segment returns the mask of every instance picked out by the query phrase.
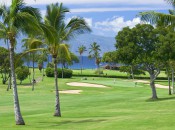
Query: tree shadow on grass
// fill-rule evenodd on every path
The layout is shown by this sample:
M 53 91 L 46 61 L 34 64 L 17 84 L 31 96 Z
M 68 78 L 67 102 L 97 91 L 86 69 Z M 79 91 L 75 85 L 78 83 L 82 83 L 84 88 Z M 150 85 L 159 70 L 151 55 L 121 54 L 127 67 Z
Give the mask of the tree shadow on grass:
M 106 121 L 105 119 L 96 119 L 98 120 L 91 119 L 87 119 L 85 120 L 74 121 L 72 120 L 67 120 L 59 122 L 37 122 L 40 124 L 50 124 L 50 126 L 57 126 L 69 124 L 74 124 L 87 123 L 92 123 L 92 122 L 96 123 Z
M 175 100 L 175 97 L 167 97 L 165 98 L 152 99 L 152 98 L 146 100 L 146 102 L 155 102 L 168 100 Z

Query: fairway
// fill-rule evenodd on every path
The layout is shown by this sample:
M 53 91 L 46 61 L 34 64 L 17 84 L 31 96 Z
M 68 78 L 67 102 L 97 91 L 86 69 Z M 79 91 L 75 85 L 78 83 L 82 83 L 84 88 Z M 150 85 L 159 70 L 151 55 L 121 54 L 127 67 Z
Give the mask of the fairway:
M 35 91 L 31 91 L 31 87 L 29 85 L 25 85 L 29 81 L 25 80 L 23 85 L 18 85 L 19 96 L 21 109 L 26 125 L 24 126 L 16 126 L 14 118 L 13 106 L 12 89 L 8 93 L 6 90 L 6 86 L 1 85 L 0 90 L 0 122 L 1 130 L 61 130 L 98 130 L 96 129 L 105 130 L 151 130 L 172 130 L 175 126 L 174 121 L 173 123 L 175 108 L 174 110 L 175 96 L 168 96 L 168 89 L 157 89 L 157 92 L 160 99 L 157 101 L 150 101 L 151 91 L 148 85 L 139 82 L 135 88 L 135 83 L 131 80 L 119 79 L 115 79 L 105 78 L 89 78 L 86 80 L 81 80 L 81 77 L 74 77 L 70 79 L 59 79 L 59 84 L 60 90 L 82 90 L 81 94 L 60 94 L 61 106 L 62 117 L 53 117 L 54 109 L 55 96 L 54 89 L 54 78 L 45 78 L 43 82 L 41 81 L 37 83 L 36 82 Z M 107 88 L 83 87 L 73 86 L 69 86 L 65 84 L 69 82 L 82 82 L 99 84 L 104 85 L 109 87 Z

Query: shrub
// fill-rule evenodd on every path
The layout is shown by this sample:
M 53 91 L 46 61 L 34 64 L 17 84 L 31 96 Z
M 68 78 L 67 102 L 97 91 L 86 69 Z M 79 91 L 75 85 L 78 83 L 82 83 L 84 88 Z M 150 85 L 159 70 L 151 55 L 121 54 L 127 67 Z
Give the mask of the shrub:
M 22 66 L 17 68 L 16 69 L 17 80 L 18 78 L 20 80 L 20 84 L 21 84 L 23 80 L 27 78 L 30 73 L 29 74 L 29 70 L 28 67 L 24 66 Z
M 95 72 L 95 74 L 100 74 L 98 75 L 103 74 L 103 69 L 102 68 L 98 68 Z
M 49 77 L 54 77 L 54 68 L 47 67 L 45 71 L 46 72 L 46 76 Z
M 73 74 L 72 70 L 68 69 L 63 69 L 63 78 L 71 78 L 72 76 L 72 72 Z M 46 67 L 46 76 L 49 77 L 54 77 L 54 68 L 52 68 L 48 67 L 47 69 Z M 58 78 L 61 78 L 62 76 L 62 69 L 58 68 L 57 73 L 58 71 Z

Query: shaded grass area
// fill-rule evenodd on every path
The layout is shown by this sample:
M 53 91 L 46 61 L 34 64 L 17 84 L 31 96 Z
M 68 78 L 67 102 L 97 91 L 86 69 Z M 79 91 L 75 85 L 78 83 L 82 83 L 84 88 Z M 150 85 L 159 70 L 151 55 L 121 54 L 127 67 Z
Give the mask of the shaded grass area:
M 111 70 L 103 69 L 103 74 L 95 74 L 96 69 L 84 69 L 82 72 L 83 72 L 81 76 L 81 71 L 82 70 L 73 70 L 73 75 L 76 76 L 91 77 L 99 77 L 114 78 L 122 78 L 127 79 L 132 77 L 128 77 L 127 73 L 123 72 L 121 72 L 118 70 Z M 150 79 L 148 72 L 145 72 L 145 75 L 141 74 L 142 75 L 135 75 L 134 77 L 137 79 Z M 165 71 L 160 71 L 162 72 L 158 75 L 157 79 L 161 80 L 165 80 L 167 79 L 166 76 Z
M 136 87 L 132 80 L 122 79 L 115 79 L 107 78 L 94 77 L 90 77 L 86 80 L 81 80 L 81 77 L 74 77 L 70 79 L 59 79 L 59 86 L 60 90 L 75 89 L 79 89 L 84 91 L 80 94 L 76 95 L 72 94 L 60 94 L 62 117 L 53 117 L 54 109 L 55 96 L 54 91 L 54 78 L 45 78 L 43 82 L 36 83 L 35 91 L 31 91 L 30 85 L 18 85 L 19 96 L 21 107 L 22 114 L 26 124 L 25 126 L 16 126 L 14 120 L 12 90 L 6 92 L 6 85 L 0 85 L 0 125 L 2 130 L 98 130 L 96 129 L 105 130 L 114 130 L 112 129 L 121 130 L 171 130 L 175 128 L 175 125 L 173 121 L 175 117 L 174 116 L 175 108 L 174 110 L 175 95 L 169 96 L 166 89 L 157 89 L 159 100 L 157 101 L 152 101 L 148 99 L 151 95 L 151 91 L 148 85 L 142 83 L 138 83 Z M 99 88 L 77 87 L 67 86 L 66 83 L 69 82 L 86 82 L 91 83 L 102 84 L 108 86 L 108 88 Z M 28 80 L 26 80 L 22 83 L 28 84 Z M 36 74 L 36 78 L 40 76 L 40 73 Z

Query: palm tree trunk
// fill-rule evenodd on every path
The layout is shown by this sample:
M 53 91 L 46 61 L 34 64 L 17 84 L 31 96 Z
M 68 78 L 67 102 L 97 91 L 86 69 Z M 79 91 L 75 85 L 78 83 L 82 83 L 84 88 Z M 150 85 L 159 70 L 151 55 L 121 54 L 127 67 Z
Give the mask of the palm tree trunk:
M 32 91 L 34 91 L 35 78 L 35 72 L 34 68 L 35 70 L 34 65 L 34 54 L 32 55 L 33 57 L 33 71 L 32 84 Z
M 31 80 L 30 73 L 31 75 L 30 68 L 30 61 L 27 61 L 27 63 L 28 69 L 30 74 L 28 76 L 30 84 L 31 84 Z
M 9 78 L 8 81 L 9 79 L 8 84 L 7 90 L 8 92 L 10 88 L 11 90 L 11 70 L 9 74 Z
M 173 95 L 175 93 L 174 86 L 174 69 L 172 67 L 172 85 Z
M 166 68 L 168 80 L 168 89 L 169 87 L 168 91 L 169 89 L 169 95 L 171 95 L 171 90 L 170 81 L 170 77 L 169 70 L 170 69 Z
M 83 62 L 83 58 L 80 54 L 81 58 L 81 76 L 82 74 L 82 68 Z
M 170 76 L 168 74 L 168 81 L 169 91 L 169 95 L 171 95 L 171 89 L 170 80 Z
M 20 111 L 20 107 L 19 102 L 17 89 L 16 78 L 14 64 L 14 48 L 11 46 L 14 44 L 10 45 L 10 66 L 11 70 L 12 82 L 13 89 L 14 103 L 14 109 L 15 115 L 16 125 L 25 125 L 25 123 L 23 119 Z
M 55 107 L 55 111 L 54 116 L 62 117 L 61 116 L 60 104 L 59 95 L 58 82 L 58 77 L 57 70 L 57 66 L 56 57 L 53 57 L 54 61 L 54 70 L 55 84 L 55 90 L 56 94 Z
M 41 64 L 43 64 L 42 75 L 42 82 L 44 79 L 44 75 L 45 77 L 44 72 L 44 63 Z

